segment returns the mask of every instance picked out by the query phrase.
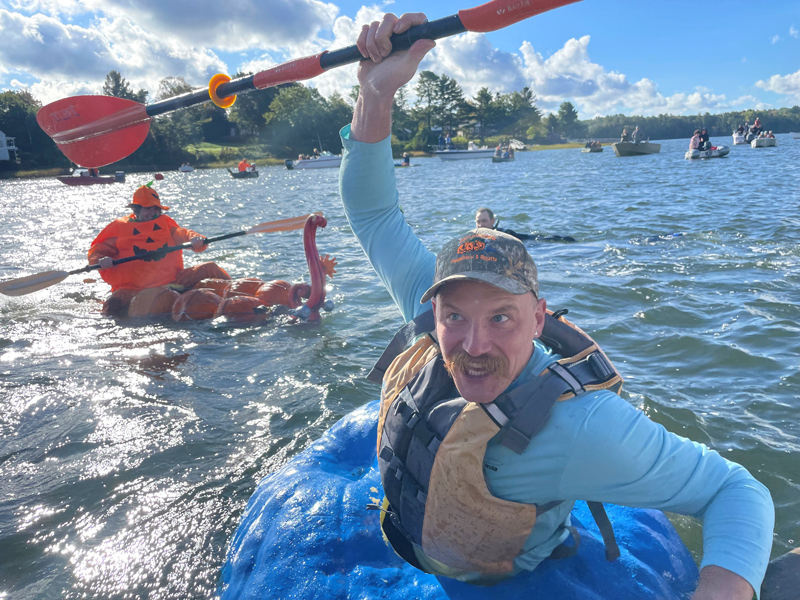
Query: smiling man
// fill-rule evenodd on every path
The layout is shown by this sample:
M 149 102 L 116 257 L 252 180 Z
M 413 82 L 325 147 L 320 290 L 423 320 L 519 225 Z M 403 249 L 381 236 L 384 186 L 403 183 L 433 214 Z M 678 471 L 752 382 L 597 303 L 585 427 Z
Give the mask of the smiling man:
M 495 230 L 478 228 L 446 243 L 437 257 L 428 251 L 406 223 L 399 208 L 390 140 L 392 102 L 395 92 L 412 78 L 424 56 L 436 43 L 420 40 L 407 51 L 391 56 L 390 36 L 426 19 L 420 12 L 398 18 L 391 14 L 363 28 L 357 45 L 366 59 L 359 67 L 360 92 L 351 126 L 342 129 L 344 155 L 340 172 L 340 188 L 347 218 L 366 254 L 408 323 L 395 338 L 369 377 L 383 383 L 378 434 L 378 458 L 385 495 L 382 529 L 399 555 L 423 571 L 483 584 L 496 582 L 523 570 L 534 570 L 543 560 L 574 554 L 570 513 L 576 498 L 588 501 L 612 559 L 619 553 L 600 502 L 665 510 L 697 517 L 704 522 L 704 555 L 695 600 L 716 598 L 749 600 L 760 587 L 769 559 L 774 518 L 770 493 L 743 468 L 704 446 L 668 432 L 618 396 L 622 379 L 605 355 L 585 333 L 548 311 L 540 294 L 535 262 L 520 240 Z

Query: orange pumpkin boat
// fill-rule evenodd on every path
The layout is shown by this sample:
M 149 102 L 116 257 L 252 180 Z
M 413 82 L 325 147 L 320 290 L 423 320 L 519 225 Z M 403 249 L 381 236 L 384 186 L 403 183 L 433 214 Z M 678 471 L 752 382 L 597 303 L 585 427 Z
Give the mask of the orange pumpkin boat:
M 251 320 L 264 318 L 273 312 L 269 308 L 280 306 L 295 310 L 294 316 L 305 321 L 315 322 L 320 320 L 320 310 L 332 310 L 332 302 L 325 300 L 325 279 L 335 274 L 336 258 L 320 257 L 316 245 L 316 230 L 327 225 L 326 219 L 319 215 L 311 215 L 304 225 L 304 248 L 311 279 L 311 285 L 305 283 L 293 284 L 282 280 L 268 281 L 252 278 L 232 280 L 220 279 L 206 279 L 180 293 L 169 285 L 144 289 L 136 293 L 130 302 L 127 313 L 129 317 L 142 317 L 158 315 L 170 315 L 174 321 L 190 321 L 226 317 L 237 320 Z

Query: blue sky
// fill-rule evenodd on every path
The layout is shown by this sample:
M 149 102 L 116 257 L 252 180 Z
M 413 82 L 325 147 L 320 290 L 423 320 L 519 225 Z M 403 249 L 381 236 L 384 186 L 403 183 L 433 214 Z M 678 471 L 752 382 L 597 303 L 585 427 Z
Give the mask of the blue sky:
M 583 118 L 603 114 L 679 114 L 800 105 L 800 1 L 777 0 L 757 6 L 738 0 L 638 2 L 627 0 L 584 0 L 489 34 L 468 34 L 440 42 L 422 66 L 456 78 L 469 96 L 484 85 L 500 93 L 531 86 L 544 110 L 554 110 L 564 99 L 575 103 Z M 401 12 L 398 2 L 365 3 L 352 0 L 261 0 L 257 3 L 223 3 L 213 0 L 75 0 L 0 0 L 0 90 L 27 87 L 44 102 L 79 93 L 99 93 L 106 72 L 117 69 L 136 87 L 146 87 L 154 96 L 163 77 L 180 75 L 194 85 L 205 85 L 213 73 L 262 69 L 285 60 L 353 43 L 361 24 L 386 11 Z M 480 4 L 480 0 L 421 2 L 402 2 L 403 11 L 425 9 L 431 20 Z M 331 72 L 314 81 L 323 94 L 346 93 L 356 81 L 353 66 Z

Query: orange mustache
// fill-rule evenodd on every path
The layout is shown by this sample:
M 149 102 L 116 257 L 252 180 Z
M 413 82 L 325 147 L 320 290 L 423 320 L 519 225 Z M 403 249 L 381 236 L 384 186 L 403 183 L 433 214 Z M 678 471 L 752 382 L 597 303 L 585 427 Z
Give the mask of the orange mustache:
M 482 355 L 475 357 L 461 351 L 445 360 L 445 367 L 451 377 L 455 377 L 455 373 L 459 371 L 465 373 L 469 370 L 480 371 L 490 375 L 502 378 L 508 378 L 508 373 L 509 365 L 506 358 L 489 355 Z

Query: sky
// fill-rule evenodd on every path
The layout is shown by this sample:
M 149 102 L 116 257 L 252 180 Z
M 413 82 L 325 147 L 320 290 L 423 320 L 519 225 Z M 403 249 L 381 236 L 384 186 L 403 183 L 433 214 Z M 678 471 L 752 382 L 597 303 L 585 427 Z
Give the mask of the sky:
M 488 34 L 467 33 L 440 41 L 420 67 L 455 78 L 469 98 L 483 86 L 500 94 L 531 87 L 543 112 L 556 111 L 561 102 L 572 101 L 582 118 L 613 114 L 639 115 L 716 113 L 734 110 L 788 107 L 800 104 L 800 1 L 775 0 L 757 5 L 741 0 L 671 0 L 667 2 L 620 0 L 583 0 Z M 107 73 L 117 69 L 136 89 L 145 88 L 154 99 L 161 78 L 180 76 L 192 85 L 205 86 L 215 73 L 255 72 L 294 58 L 352 45 L 363 24 L 379 18 L 383 13 L 424 10 L 431 21 L 480 4 L 480 0 L 407 0 L 401 4 L 384 0 L 369 5 L 357 0 L 63 0 L 0 0 L 0 90 L 28 89 L 45 104 L 72 95 L 100 93 Z M 311 81 L 325 97 L 337 92 L 346 96 L 356 82 L 355 65 L 332 70 Z

